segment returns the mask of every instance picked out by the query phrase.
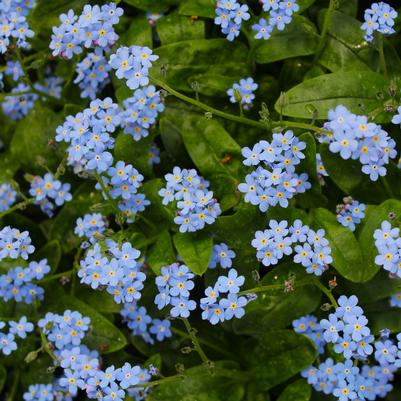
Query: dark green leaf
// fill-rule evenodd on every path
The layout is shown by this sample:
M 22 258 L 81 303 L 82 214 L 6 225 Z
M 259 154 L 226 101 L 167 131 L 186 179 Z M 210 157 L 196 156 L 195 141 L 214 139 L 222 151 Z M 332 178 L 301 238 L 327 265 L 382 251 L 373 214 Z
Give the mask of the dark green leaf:
M 123 348 L 127 343 L 126 339 L 121 331 L 96 310 L 74 297 L 73 296 L 65 295 L 55 301 L 50 310 L 53 311 L 53 306 L 55 312 L 62 313 L 67 309 L 79 311 L 82 315 L 91 318 L 91 329 L 85 337 L 84 342 L 86 344 L 93 349 L 97 349 L 102 353 L 110 353 Z
M 126 32 L 120 37 L 118 42 L 120 45 L 129 46 L 135 45 L 140 46 L 146 46 L 152 49 L 153 45 L 152 34 L 152 30 L 149 22 L 146 16 L 144 15 L 132 18 L 132 21 Z
M 38 164 L 38 158 L 41 158 L 44 163 L 51 169 L 55 169 L 58 163 L 61 159 L 60 153 L 49 145 L 49 140 L 54 140 L 56 129 L 58 125 L 62 123 L 62 118 L 51 110 L 37 103 L 35 107 L 29 114 L 29 115 L 18 123 L 12 140 L 10 146 L 11 157 L 19 161 L 22 166 L 26 168 L 28 172 L 43 171 Z
M 255 381 L 261 390 L 267 390 L 289 379 L 313 363 L 317 355 L 317 351 L 313 344 L 307 337 L 298 334 L 290 330 L 282 330 L 278 331 L 271 331 L 259 337 L 257 342 L 254 347 L 248 348 L 246 356 L 252 368 L 252 375 Z
M 212 75 L 218 77 L 224 75 L 231 80 L 231 84 L 249 74 L 249 68 L 247 56 L 248 52 L 246 46 L 242 43 L 237 41 L 228 43 L 226 39 L 199 39 L 197 40 L 187 40 L 159 47 L 155 52 L 159 57 L 152 69 L 152 76 L 161 80 L 178 90 L 193 92 L 191 82 L 196 80 L 198 84 L 200 94 L 210 94 L 211 89 L 206 86 Z M 225 93 L 228 88 L 225 81 L 212 93 L 220 96 Z M 207 78 L 205 82 L 202 75 L 207 72 Z
M 211 18 L 215 18 L 215 12 L 216 4 L 214 0 L 193 0 L 189 1 L 183 1 L 179 7 L 178 12 L 183 15 L 190 16 L 195 16 Z
M 7 375 L 6 368 L 5 370 L 4 366 L 0 365 L 0 394 L 3 389 L 6 382 Z
M 378 253 L 375 244 L 373 235 L 375 230 L 380 228 L 383 221 L 388 220 L 389 213 L 393 211 L 397 217 L 401 216 L 401 201 L 390 199 L 375 208 L 371 208 L 362 222 L 362 226 L 359 233 L 358 240 L 363 254 L 365 265 L 369 267 L 372 275 L 377 272 L 380 268 L 379 266 L 375 264 L 375 258 Z
M 325 231 L 325 236 L 328 240 L 331 248 L 333 261 L 332 264 L 341 275 L 351 281 L 356 282 L 367 282 L 378 270 L 365 263 L 362 254 L 361 249 L 352 231 L 339 223 L 334 215 L 326 209 L 318 208 L 311 211 L 312 217 L 315 223 L 316 228 L 323 228 Z
M 242 381 L 243 376 L 237 365 L 233 362 L 227 362 L 219 361 L 214 363 L 213 370 L 209 371 L 208 367 L 202 366 L 198 366 L 185 370 L 183 379 L 179 378 L 165 383 L 158 386 L 152 391 L 148 397 L 149 401 L 170 401 L 185 400 L 208 401 L 241 401 L 244 394 L 244 387 Z
M 202 232 L 198 232 L 194 233 L 177 233 L 173 238 L 174 244 L 179 254 L 182 258 L 184 262 L 192 272 L 198 275 L 202 275 L 207 269 L 211 258 L 213 246 L 213 241 L 209 233 Z
M 277 112 L 281 112 L 286 116 L 309 119 L 312 117 L 306 106 L 311 105 L 317 110 L 319 119 L 326 119 L 329 110 L 335 108 L 338 104 L 342 104 L 352 112 L 357 114 L 361 114 L 361 107 L 363 107 L 364 113 L 368 113 L 382 105 L 382 101 L 378 99 L 378 94 L 385 92 L 387 83 L 383 76 L 373 72 L 358 70 L 350 72 L 348 71 L 324 75 L 308 80 L 294 87 L 280 97 L 276 103 L 275 107 Z
M 59 240 L 52 240 L 43 247 L 36 252 L 35 251 L 34 258 L 39 261 L 46 258 L 51 268 L 51 272 L 54 273 L 57 269 L 61 260 L 62 254 L 61 246 Z
M 285 388 L 285 389 L 280 395 L 277 401 L 309 401 L 312 393 L 312 388 L 303 378 L 294 382 Z
M 157 21 L 156 29 L 162 45 L 166 45 L 172 43 L 184 40 L 197 39 L 203 39 L 205 28 L 204 21 L 200 20 L 195 21 L 185 16 L 174 14 L 169 14 Z
M 140 9 L 148 12 L 152 12 L 163 13 L 167 11 L 171 5 L 175 5 L 180 3 L 180 0 L 159 0 L 156 2 L 153 0 L 124 0 L 124 2 Z
M 260 284 L 264 286 L 275 285 L 281 285 L 282 288 L 267 290 L 258 295 L 258 299 L 250 303 L 247 307 L 245 316 L 241 319 L 236 319 L 233 323 L 234 330 L 239 334 L 263 334 L 268 330 L 285 328 L 295 319 L 303 315 L 309 314 L 319 306 L 321 297 L 320 291 L 313 285 L 312 281 L 305 285 L 306 281 L 310 280 L 310 276 L 305 271 L 303 267 L 292 262 L 288 262 L 273 268 L 262 280 Z M 285 291 L 284 283 L 293 279 L 291 276 L 295 277 L 293 284 L 295 290 L 288 292 Z
M 160 271 L 161 267 L 175 263 L 176 259 L 172 243 L 171 237 L 168 231 L 164 230 L 166 231 L 161 232 L 156 241 L 149 249 L 147 253 L 147 262 L 155 274 L 160 275 Z
M 317 35 L 315 26 L 310 21 L 304 17 L 297 15 L 295 15 L 290 25 L 283 31 L 275 30 L 269 39 L 270 40 L 261 40 L 256 42 L 256 46 L 254 50 L 254 58 L 257 63 L 265 64 L 293 57 L 312 55 L 315 51 L 317 46 L 319 36 Z

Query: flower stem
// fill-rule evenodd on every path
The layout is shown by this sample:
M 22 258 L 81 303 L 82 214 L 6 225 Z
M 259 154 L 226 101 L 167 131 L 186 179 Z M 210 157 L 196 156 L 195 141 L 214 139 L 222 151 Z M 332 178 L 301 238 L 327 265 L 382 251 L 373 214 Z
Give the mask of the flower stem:
M 187 330 L 191 340 L 195 348 L 195 349 L 204 363 L 208 363 L 209 359 L 206 355 L 201 346 L 199 341 L 196 336 L 195 331 L 191 326 L 188 320 L 189 319 L 184 318 L 182 319 Z
M 322 29 L 320 36 L 319 42 L 316 50 L 314 59 L 314 63 L 315 65 L 318 61 L 324 49 L 326 42 L 327 35 L 331 18 L 335 9 L 335 6 L 336 0 L 330 0 L 329 2 L 329 6 L 325 14 Z
M 285 285 L 286 284 L 282 283 L 280 284 L 276 284 L 261 286 L 246 290 L 242 291 L 237 294 L 238 296 L 243 295 L 256 293 L 268 291 L 273 290 L 283 290 L 285 289 Z M 303 280 L 298 282 L 295 282 L 295 287 L 297 287 L 306 285 L 311 284 L 310 280 L 308 278 L 307 280 Z
M 7 401 L 13 401 L 16 393 L 19 382 L 20 376 L 20 372 L 17 368 L 14 373 L 13 383 L 9 394 L 7 398 Z
M 29 205 L 34 203 L 35 199 L 36 198 L 30 198 L 26 200 L 18 203 L 1 213 L 0 214 L 0 218 L 1 218 L 13 212 L 21 209 L 21 210 L 25 208 Z
M 288 128 L 298 128 L 310 130 L 313 132 L 317 132 L 321 134 L 327 134 L 331 132 L 311 124 L 288 121 L 270 121 L 270 127 L 266 125 L 266 122 L 257 121 L 241 116 L 239 116 L 224 112 L 207 105 L 195 99 L 189 97 L 175 90 L 163 82 L 155 78 L 151 78 L 151 81 L 156 85 L 162 88 L 170 94 L 178 98 L 199 108 L 230 121 L 234 121 L 246 125 L 265 130 L 271 128 L 277 127 Z
M 380 65 L 381 71 L 386 79 L 387 81 L 388 77 L 388 71 L 385 58 L 384 49 L 384 44 L 383 35 L 381 34 L 379 34 L 378 39 L 379 44 L 378 48 L 380 61 Z
M 153 387 L 162 384 L 172 381 L 174 381 L 180 378 L 182 378 L 182 375 L 173 375 L 175 376 L 171 376 L 148 382 L 144 383 L 142 383 L 129 387 L 132 388 L 140 388 Z
M 214 350 L 228 357 L 231 357 L 231 353 L 221 348 L 217 345 L 201 338 L 197 339 L 201 345 L 202 344 L 208 347 L 209 348 Z M 174 333 L 184 338 L 192 339 L 190 335 L 176 328 L 172 327 L 171 330 Z
M 334 308 L 338 308 L 339 305 L 332 294 L 332 292 L 326 287 L 322 284 L 318 278 L 314 277 L 313 284 L 323 292 L 327 297 Z
M 41 280 L 36 281 L 36 283 L 43 283 L 59 279 L 59 278 L 71 276 L 74 272 L 76 270 L 71 270 L 63 272 L 62 272 L 45 278 Z
M 60 361 L 55 355 L 50 348 L 46 337 L 43 331 L 41 329 L 39 330 L 42 344 L 41 349 L 41 350 L 45 352 L 59 365 L 60 363 Z

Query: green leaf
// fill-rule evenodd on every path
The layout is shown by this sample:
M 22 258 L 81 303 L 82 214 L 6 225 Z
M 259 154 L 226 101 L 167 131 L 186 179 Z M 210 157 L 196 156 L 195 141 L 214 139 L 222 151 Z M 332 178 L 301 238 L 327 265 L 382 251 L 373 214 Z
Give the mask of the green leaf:
M 190 16 L 196 16 L 210 18 L 215 18 L 215 12 L 216 4 L 214 0 L 192 0 L 190 1 L 183 1 L 180 5 L 178 9 L 179 14 Z
M 198 275 L 202 275 L 208 268 L 212 253 L 213 245 L 213 241 L 209 233 L 202 232 L 198 232 L 194 233 L 177 233 L 173 238 L 173 242 L 179 254 L 182 258 L 184 262 L 192 272 Z
M 14 135 L 10 144 L 10 151 L 12 159 L 19 160 L 21 165 L 30 173 L 43 170 L 38 164 L 38 156 L 42 159 L 50 169 L 55 169 L 61 159 L 61 154 L 51 146 L 49 144 L 49 140 L 54 140 L 56 127 L 63 122 L 61 116 L 55 113 L 51 110 L 37 103 L 34 109 L 29 113 L 27 117 L 23 119 L 17 124 Z
M 131 164 L 142 174 L 147 175 L 151 175 L 152 168 L 149 162 L 150 149 L 154 139 L 154 135 L 150 135 L 145 138 L 142 138 L 139 142 L 134 140 L 131 136 L 123 133 L 117 135 L 114 147 L 114 153 L 116 160 L 121 160 Z
M 308 119 L 312 117 L 307 106 L 311 105 L 317 110 L 319 119 L 326 119 L 329 110 L 335 108 L 338 104 L 342 104 L 352 112 L 357 114 L 361 114 L 361 107 L 363 107 L 364 113 L 368 113 L 382 105 L 383 101 L 378 99 L 378 94 L 386 92 L 386 86 L 387 82 L 383 76 L 373 72 L 360 70 L 351 72 L 347 71 L 324 75 L 305 81 L 280 96 L 275 105 L 276 110 L 286 116 Z
M 118 45 L 130 46 L 134 45 L 141 46 L 146 46 L 152 49 L 153 45 L 152 34 L 152 30 L 149 22 L 146 15 L 140 15 L 132 18 L 129 26 L 127 30 L 120 37 L 118 41 Z
M 140 188 L 140 192 L 144 194 L 151 203 L 150 205 L 146 207 L 145 211 L 141 213 L 141 227 L 148 232 L 151 236 L 159 234 L 161 230 L 170 228 L 173 223 L 174 216 L 172 212 L 162 204 L 162 199 L 158 193 L 161 188 L 165 187 L 165 182 L 160 179 L 153 179 L 144 183 L 144 185 Z
M 80 217 L 89 212 L 92 205 L 98 203 L 102 203 L 102 197 L 100 193 L 94 190 L 94 182 L 85 182 L 74 192 L 72 200 L 64 205 L 56 217 L 52 219 L 52 223 L 47 237 L 59 241 L 61 244 L 64 252 L 69 252 L 83 240 L 79 238 L 73 232 L 75 227 L 77 218 Z
M 203 39 L 205 34 L 205 26 L 204 21 L 200 20 L 194 21 L 185 16 L 174 14 L 170 14 L 163 17 L 157 21 L 156 28 L 159 37 L 162 45 L 166 45 L 172 43 L 184 40 L 199 39 Z
M 271 331 L 259 337 L 257 343 L 253 347 L 249 344 L 247 348 L 247 354 L 245 355 L 249 361 L 251 368 L 252 376 L 260 389 L 265 391 L 289 379 L 313 363 L 317 355 L 317 351 L 313 343 L 306 337 L 296 333 L 291 330 L 281 330 L 277 331 Z
M 36 252 L 35 251 L 34 258 L 35 260 L 39 261 L 46 258 L 51 268 L 51 272 L 54 273 L 57 269 L 61 261 L 62 253 L 60 242 L 57 240 L 50 241 Z
M 308 173 L 308 181 L 312 184 L 312 188 L 304 193 L 297 195 L 296 200 L 298 204 L 305 208 L 324 206 L 327 202 L 326 198 L 322 194 L 321 185 L 317 174 L 316 143 L 315 139 L 311 133 L 308 132 L 303 134 L 298 138 L 305 143 L 307 147 L 303 151 L 305 158 L 301 160 L 301 162 L 297 168 L 298 173 Z
M 135 7 L 148 12 L 153 12 L 162 13 L 166 12 L 169 8 L 170 6 L 174 5 L 179 4 L 181 0 L 158 0 L 157 2 L 153 0 L 124 0 L 124 2 Z
M 179 91 L 193 92 L 190 82 L 197 81 L 199 89 L 199 94 L 215 95 L 222 96 L 230 86 L 226 86 L 227 80 L 222 82 L 218 88 L 215 80 L 216 88 L 211 94 L 211 89 L 207 85 L 212 76 L 219 77 L 223 75 L 230 79 L 231 84 L 249 74 L 248 53 L 247 47 L 239 41 L 229 42 L 225 39 L 198 39 L 196 40 L 187 40 L 159 47 L 154 52 L 160 57 L 153 65 L 151 76 L 161 80 Z M 207 73 L 207 77 L 204 81 L 203 74 Z
M 309 401 L 311 397 L 312 393 L 312 388 L 303 378 L 292 383 L 288 386 L 283 391 L 278 398 L 277 401 Z
M 273 289 L 267 290 L 260 294 L 257 299 L 249 304 L 246 309 L 246 313 L 244 317 L 233 321 L 233 327 L 235 332 L 239 334 L 262 334 L 269 330 L 279 329 L 284 328 L 291 324 L 294 319 L 312 312 L 320 305 L 321 295 L 320 291 L 312 283 L 304 285 L 306 280 L 310 280 L 310 277 L 303 267 L 292 262 L 288 262 L 279 265 L 263 277 L 260 284 L 264 286 L 275 285 L 283 285 L 278 289 Z M 294 282 L 294 290 L 289 292 L 284 292 L 284 282 L 291 280 L 291 276 L 295 277 Z
M 207 177 L 213 174 L 224 174 L 233 176 L 238 178 L 242 171 L 242 163 L 241 148 L 220 124 L 214 120 L 210 120 L 194 115 L 196 116 L 186 116 L 183 124 L 181 133 L 187 150 L 193 161 L 202 174 Z
M 161 232 L 156 241 L 149 249 L 147 252 L 147 262 L 153 271 L 156 275 L 160 275 L 160 271 L 161 267 L 169 265 L 175 262 L 176 260 L 171 238 L 169 231 L 165 230 Z
M 358 240 L 363 254 L 365 264 L 374 275 L 380 268 L 375 262 L 375 258 L 378 253 L 373 236 L 375 230 L 380 228 L 383 221 L 388 220 L 389 213 L 393 211 L 397 217 L 401 217 L 401 201 L 393 199 L 389 199 L 375 208 L 369 210 L 362 222 L 361 228 L 359 232 Z
M 256 45 L 254 51 L 254 60 L 258 63 L 265 64 L 293 57 L 313 55 L 316 49 L 319 37 L 313 24 L 306 18 L 299 15 L 295 15 L 292 21 L 283 32 L 275 29 L 269 40 L 256 41 Z
M 112 323 L 106 318 L 94 309 L 71 295 L 65 295 L 60 298 L 55 300 L 54 304 L 50 306 L 49 310 L 61 313 L 67 309 L 79 311 L 84 316 L 89 317 L 91 321 L 90 325 L 92 329 L 88 333 L 85 337 L 84 342 L 90 348 L 98 350 L 102 353 L 111 353 L 116 351 L 125 347 L 127 341 L 122 332 Z
M 365 263 L 362 254 L 359 244 L 351 230 L 341 225 L 337 220 L 334 214 L 326 209 L 319 208 L 311 210 L 311 214 L 317 228 L 323 228 L 325 231 L 325 236 L 329 242 L 331 248 L 333 261 L 332 264 L 339 273 L 348 280 L 355 282 L 367 282 L 378 270 Z
M 0 394 L 3 389 L 6 382 L 7 374 L 6 370 L 3 365 L 0 365 Z
M 185 400 L 208 401 L 242 401 L 244 394 L 244 386 L 242 380 L 242 373 L 236 363 L 229 361 L 215 361 L 212 371 L 205 366 L 198 366 L 185 370 L 183 378 L 177 377 L 178 378 L 159 385 L 151 391 L 148 397 L 148 401 L 170 401 Z

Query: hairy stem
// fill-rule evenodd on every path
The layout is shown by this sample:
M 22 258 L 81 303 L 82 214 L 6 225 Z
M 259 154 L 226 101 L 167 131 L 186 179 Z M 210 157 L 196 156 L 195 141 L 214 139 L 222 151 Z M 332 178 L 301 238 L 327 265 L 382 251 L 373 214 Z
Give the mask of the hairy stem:
M 204 363 L 208 363 L 209 359 L 206 355 L 202 348 L 193 328 L 191 326 L 188 320 L 189 319 L 184 318 L 182 319 L 187 330 L 191 340 L 195 348 L 195 349 Z

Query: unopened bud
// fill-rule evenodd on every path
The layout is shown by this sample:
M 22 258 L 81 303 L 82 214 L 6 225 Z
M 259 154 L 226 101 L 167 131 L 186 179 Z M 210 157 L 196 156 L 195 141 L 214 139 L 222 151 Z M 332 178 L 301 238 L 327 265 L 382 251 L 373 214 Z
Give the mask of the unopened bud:
M 33 352 L 29 352 L 24 359 L 24 360 L 26 363 L 30 363 L 34 361 L 37 357 L 38 356 L 38 352 L 36 351 L 31 351 Z

